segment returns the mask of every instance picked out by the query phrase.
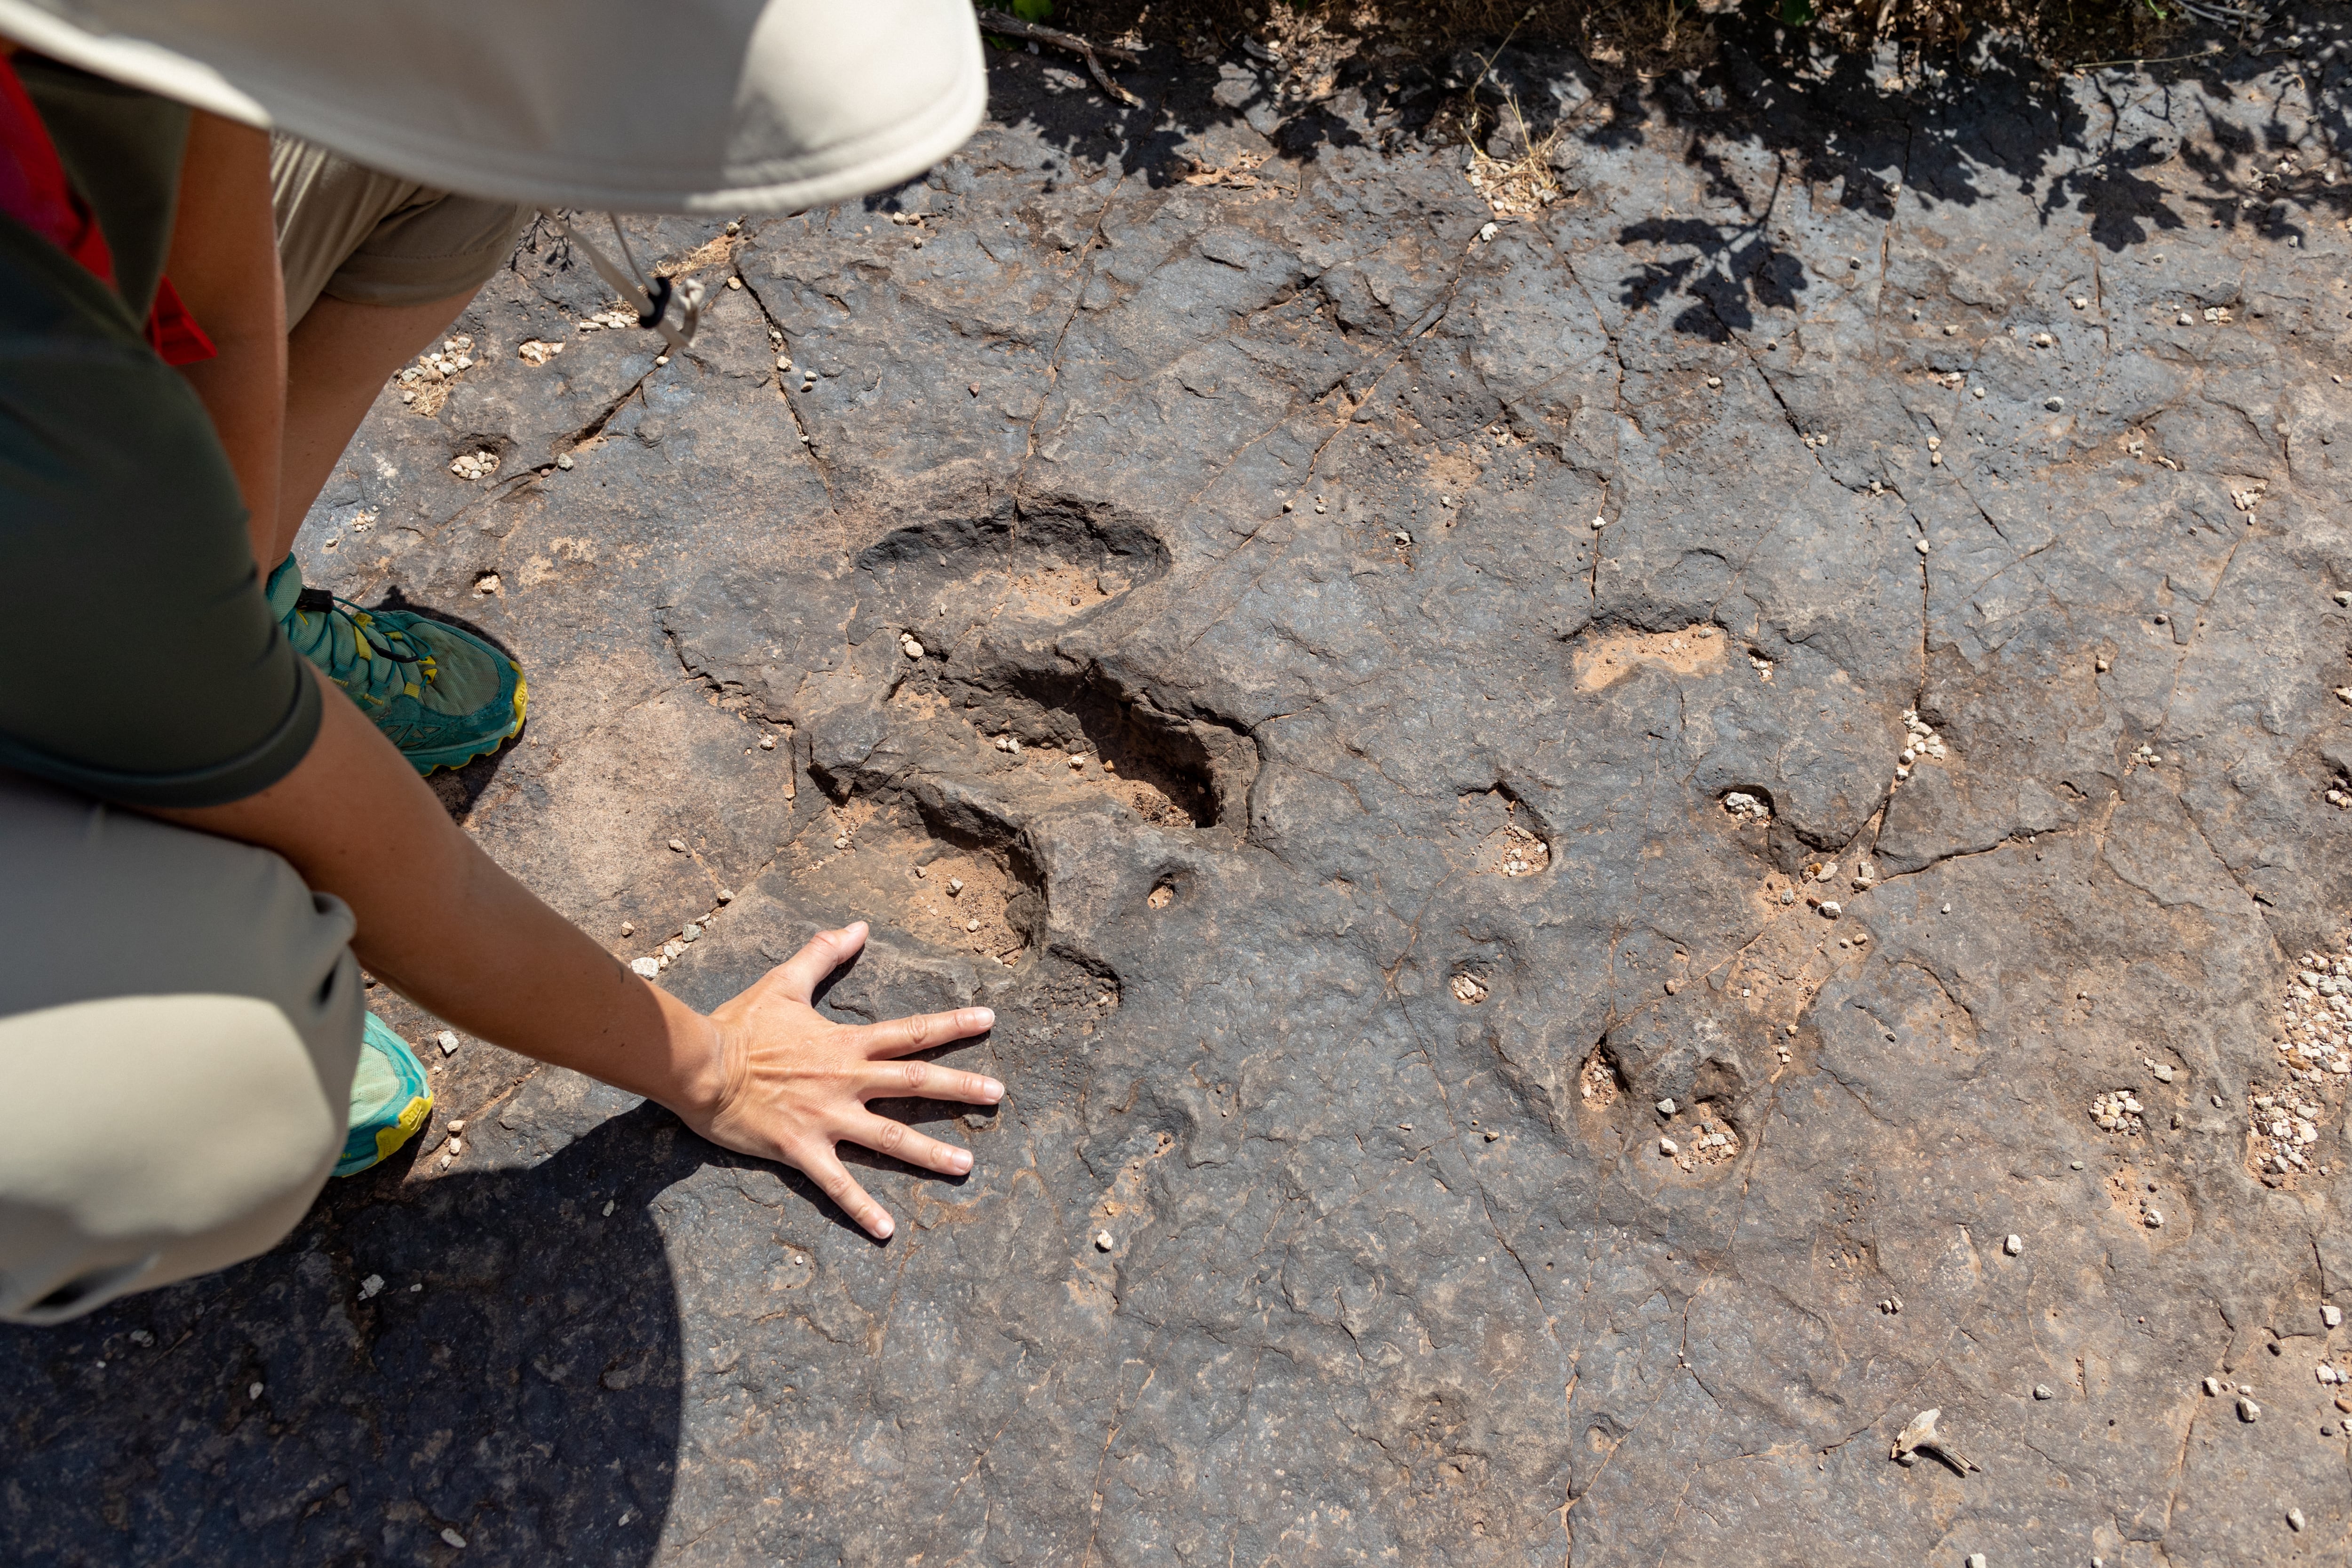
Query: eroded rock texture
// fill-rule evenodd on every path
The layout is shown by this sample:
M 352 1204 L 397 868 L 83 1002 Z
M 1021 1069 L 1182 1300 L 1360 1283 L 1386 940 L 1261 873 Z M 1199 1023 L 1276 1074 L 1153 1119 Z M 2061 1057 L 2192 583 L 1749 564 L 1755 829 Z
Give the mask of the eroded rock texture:
M 465 318 L 476 361 L 441 400 L 385 398 L 303 538 L 311 582 L 447 609 L 520 651 L 535 697 L 528 742 L 443 785 L 488 847 L 625 958 L 695 930 L 664 982 L 711 1005 L 824 924 L 867 917 L 877 940 L 828 1000 L 855 1018 L 985 1000 L 994 1037 L 949 1055 L 1012 1084 L 1000 1114 L 900 1108 L 980 1155 L 961 1184 L 869 1160 L 866 1178 L 906 1223 L 887 1247 L 851 1234 L 798 1177 L 702 1146 L 658 1110 L 464 1041 L 425 1151 L 335 1191 L 272 1257 L 50 1332 L 5 1335 L 5 1556 L 38 1563 L 2249 1563 L 2341 1560 L 2352 1503 L 2324 1302 L 2348 1295 L 2341 1042 L 2281 1053 L 2285 989 L 2343 945 L 2347 745 L 2346 271 L 2341 71 L 2316 25 L 2301 53 L 2228 59 L 2201 79 L 2100 71 L 2053 85 L 2004 60 L 1800 66 L 1736 50 L 1701 82 L 1621 91 L 1570 60 L 1506 56 L 1495 85 L 1568 123 L 1565 202 L 1494 230 L 1452 147 L 1415 132 L 1448 84 L 1408 77 L 1299 102 L 1249 62 L 1133 74 L 1152 110 L 1123 111 L 1053 59 L 999 54 L 992 126 L 927 182 L 857 206 L 744 224 L 639 223 L 636 241 L 712 284 L 703 337 L 666 364 L 636 331 L 582 328 L 608 297 L 542 235 Z M 1927 1406 L 1972 1469 L 1887 1453 Z

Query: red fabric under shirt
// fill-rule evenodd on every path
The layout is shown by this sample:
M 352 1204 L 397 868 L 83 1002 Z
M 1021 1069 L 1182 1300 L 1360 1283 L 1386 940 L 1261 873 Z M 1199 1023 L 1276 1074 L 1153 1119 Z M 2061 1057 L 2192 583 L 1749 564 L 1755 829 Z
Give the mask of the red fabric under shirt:
M 0 210 L 58 246 L 100 280 L 112 287 L 115 281 L 110 252 L 93 214 L 73 190 L 41 118 L 5 55 L 0 57 Z M 180 365 L 212 358 L 217 351 L 165 277 L 161 279 L 145 328 L 147 341 L 168 364 Z

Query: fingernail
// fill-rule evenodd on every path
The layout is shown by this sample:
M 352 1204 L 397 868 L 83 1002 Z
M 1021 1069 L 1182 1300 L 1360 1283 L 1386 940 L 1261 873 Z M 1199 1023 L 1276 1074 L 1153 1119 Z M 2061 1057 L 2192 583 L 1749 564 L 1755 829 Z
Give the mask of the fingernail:
M 956 1173 L 966 1173 L 971 1169 L 973 1163 L 971 1153 L 964 1151 L 958 1151 L 951 1154 L 949 1163 L 950 1170 Z
M 979 1026 L 983 1028 L 992 1027 L 996 1020 L 992 1009 L 982 1007 L 972 1009 L 973 1016 Z
M 1003 1084 L 992 1079 L 982 1079 L 982 1090 L 986 1099 L 992 1102 L 1001 1100 L 1005 1091 Z
M 872 1234 L 881 1239 L 887 1239 L 895 1233 L 895 1223 L 889 1215 L 882 1214 L 871 1227 Z

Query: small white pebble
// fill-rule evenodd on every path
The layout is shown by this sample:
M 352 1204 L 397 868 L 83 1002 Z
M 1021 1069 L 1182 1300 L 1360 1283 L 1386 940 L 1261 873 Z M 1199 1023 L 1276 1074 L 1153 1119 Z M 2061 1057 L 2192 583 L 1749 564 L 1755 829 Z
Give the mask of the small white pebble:
M 1094 1243 L 1099 1251 L 1108 1252 L 1113 1249 L 1116 1244 L 1113 1237 L 1107 1231 L 1098 1231 L 1094 1237 Z
M 372 1273 L 361 1282 L 359 1292 L 360 1299 L 363 1300 L 371 1299 L 383 1289 L 386 1282 L 381 1275 Z
M 609 1217 L 614 1212 L 615 1205 L 614 1201 L 609 1200 L 603 1206 L 602 1211 L 603 1216 Z
M 635 929 L 634 922 L 628 921 L 624 921 L 620 929 L 620 934 L 625 937 L 634 934 Z
M 2287 1510 L 2286 1521 L 2292 1531 L 2300 1532 L 2305 1530 L 2306 1523 L 2305 1517 L 2300 1508 L 2291 1508 Z
M 1661 1115 L 1671 1117 L 1675 1114 L 1676 1109 L 1675 1101 L 1670 1098 L 1664 1099 L 1657 1102 L 1657 1109 Z
M 2011 1234 L 2005 1238 L 2002 1248 L 2008 1256 L 2013 1257 L 2021 1255 L 2024 1245 L 2021 1235 Z
M 558 457 L 556 460 L 556 466 L 559 469 L 568 471 L 574 468 L 574 459 L 569 453 Z
M 2160 1211 L 2151 1209 L 2146 1214 L 2145 1224 L 2149 1229 L 2161 1228 L 2165 1222 L 2164 1216 Z
M 1661 1137 L 1658 1142 L 1658 1149 L 1661 1155 L 1669 1158 L 1675 1157 L 1679 1152 L 1678 1144 L 1670 1137 Z
M 722 904 L 731 903 L 736 896 L 735 892 L 732 889 L 721 888 L 716 894 L 717 901 Z
M 1926 540 L 1922 539 L 1915 542 L 1915 549 L 1920 555 L 1925 555 L 1930 552 L 1930 543 Z
M 761 737 L 759 745 L 761 750 L 772 751 L 775 749 L 776 743 L 774 737 L 771 735 Z
M 257 1401 L 261 1396 L 264 1391 L 264 1384 L 259 1382 L 254 1382 L 248 1384 L 247 1394 L 250 1401 Z
M 2209 1396 L 2218 1396 L 2221 1391 L 2220 1380 L 2212 1376 L 2208 1376 L 2203 1379 L 2202 1385 L 2204 1393 Z
M 459 1042 L 458 1037 L 453 1031 L 444 1030 L 436 1034 L 435 1040 L 445 1056 L 451 1055 L 457 1049 Z
M 688 847 L 687 844 L 680 838 L 674 837 L 667 840 L 667 847 L 674 852 L 685 853 Z
M 467 1539 L 453 1528 L 445 1528 L 439 1531 L 440 1539 L 452 1547 L 462 1550 L 467 1546 Z
M 2242 1421 L 2250 1424 L 2257 1422 L 2261 1415 L 2261 1406 L 2251 1398 L 2242 1394 L 2236 1402 L 2237 1414 Z
M 2331 1330 L 2342 1326 L 2343 1315 L 2339 1308 L 2331 1304 L 2321 1306 L 2320 1314 L 2324 1327 Z
M 1820 911 L 1823 918 L 1832 921 L 1836 921 L 1843 915 L 1842 904 L 1834 900 L 1825 900 L 1820 906 Z
M 964 928 L 968 933 L 976 932 L 981 929 L 981 921 L 975 918 L 968 921 Z
M 660 973 L 660 960 L 652 956 L 642 956 L 632 961 L 630 966 L 633 973 L 645 979 L 651 980 Z

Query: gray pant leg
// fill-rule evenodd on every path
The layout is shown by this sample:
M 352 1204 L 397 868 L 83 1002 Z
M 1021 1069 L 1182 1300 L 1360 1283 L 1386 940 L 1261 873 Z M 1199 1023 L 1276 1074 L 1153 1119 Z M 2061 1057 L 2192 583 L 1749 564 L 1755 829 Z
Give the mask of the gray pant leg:
M 266 851 L 121 811 L 0 771 L 0 1321 L 47 1324 L 80 1315 L 120 1295 L 186 1279 L 260 1254 L 289 1233 L 320 1189 L 342 1146 L 363 1010 L 358 967 L 347 946 L 355 921 L 340 900 L 312 892 L 283 858 Z

